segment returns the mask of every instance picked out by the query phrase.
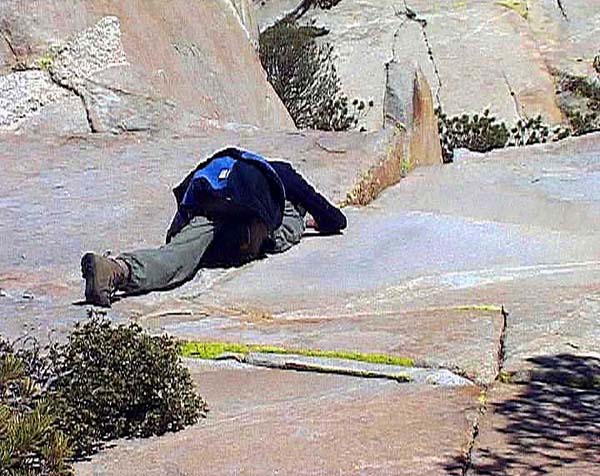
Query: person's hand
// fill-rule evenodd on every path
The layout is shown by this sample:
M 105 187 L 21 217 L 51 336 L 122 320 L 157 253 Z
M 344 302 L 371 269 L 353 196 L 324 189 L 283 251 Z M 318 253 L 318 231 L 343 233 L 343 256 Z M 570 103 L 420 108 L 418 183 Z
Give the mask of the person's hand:
M 263 243 L 268 238 L 268 229 L 265 223 L 259 219 L 253 219 L 245 226 L 247 234 L 246 239 L 240 244 L 240 250 L 243 254 L 253 258 L 260 256 Z
M 308 217 L 306 221 L 306 227 L 314 229 L 318 231 L 319 229 L 318 224 L 314 218 L 312 216 L 308 215 Z

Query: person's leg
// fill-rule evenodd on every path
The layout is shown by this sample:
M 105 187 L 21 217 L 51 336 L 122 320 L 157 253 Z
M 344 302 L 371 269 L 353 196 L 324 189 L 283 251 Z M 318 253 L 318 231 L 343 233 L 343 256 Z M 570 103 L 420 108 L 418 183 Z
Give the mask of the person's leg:
M 211 245 L 219 226 L 214 222 L 204 217 L 195 217 L 167 244 L 155 249 L 146 249 L 120 254 L 117 259 L 124 261 L 131 271 L 129 282 L 119 289 L 128 293 L 144 293 L 152 291 L 172 289 L 193 278 L 199 268 L 204 255 Z
M 272 239 L 266 249 L 267 253 L 280 253 L 285 251 L 300 242 L 302 236 L 305 230 L 305 219 L 306 211 L 299 206 L 295 206 L 290 202 L 286 200 L 282 225 L 273 233 Z

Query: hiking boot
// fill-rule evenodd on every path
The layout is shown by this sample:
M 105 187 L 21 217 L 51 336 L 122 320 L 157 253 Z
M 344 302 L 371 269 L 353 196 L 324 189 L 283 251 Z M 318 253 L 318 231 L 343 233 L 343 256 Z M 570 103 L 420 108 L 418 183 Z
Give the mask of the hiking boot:
M 130 276 L 130 270 L 126 263 L 117 259 L 105 257 L 92 253 L 87 253 L 82 258 L 81 263 L 82 275 L 86 282 L 86 287 L 85 292 L 86 302 L 103 307 L 111 307 L 111 298 L 116 291 L 120 289 L 129 282 Z

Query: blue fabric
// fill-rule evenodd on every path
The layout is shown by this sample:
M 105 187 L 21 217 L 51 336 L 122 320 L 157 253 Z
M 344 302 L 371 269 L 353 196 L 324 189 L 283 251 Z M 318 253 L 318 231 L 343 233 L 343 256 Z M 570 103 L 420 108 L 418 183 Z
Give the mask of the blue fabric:
M 218 214 L 222 216 L 259 216 L 271 231 L 279 227 L 283 218 L 283 212 L 285 200 L 285 189 L 273 167 L 260 155 L 236 148 L 228 148 L 214 154 L 202 163 L 189 175 L 176 192 L 180 206 L 180 212 L 188 217 L 200 214 Z
M 183 197 L 181 204 L 186 207 L 193 209 L 195 205 L 194 187 L 200 180 L 205 180 L 213 190 L 222 190 L 227 186 L 229 174 L 235 163 L 235 159 L 227 156 L 223 156 L 211 161 L 204 167 L 196 171 L 193 175 L 190 183 Z M 226 170 L 227 176 L 223 177 L 222 174 Z
M 281 225 L 285 200 L 302 207 L 315 218 L 322 233 L 336 233 L 347 227 L 346 218 L 341 211 L 313 188 L 292 166 L 289 162 L 268 160 L 257 154 L 238 148 L 231 147 L 220 150 L 199 164 L 173 191 L 178 204 L 178 212 L 173 222 L 175 226 L 172 235 L 190 220 L 194 206 L 202 199 L 202 194 L 187 193 L 194 189 L 198 190 L 205 184 L 218 193 L 225 191 L 229 192 L 233 202 L 254 210 L 266 223 L 270 231 Z M 230 160 L 234 162 L 226 182 L 229 189 L 213 188 L 213 184 L 223 187 L 225 184 L 217 180 L 222 169 L 228 166 Z M 256 170 L 262 172 L 264 179 L 257 177 Z M 262 185 L 265 179 L 269 185 Z M 236 166 L 236 161 L 243 162 Z M 224 162 L 219 162 L 222 158 Z

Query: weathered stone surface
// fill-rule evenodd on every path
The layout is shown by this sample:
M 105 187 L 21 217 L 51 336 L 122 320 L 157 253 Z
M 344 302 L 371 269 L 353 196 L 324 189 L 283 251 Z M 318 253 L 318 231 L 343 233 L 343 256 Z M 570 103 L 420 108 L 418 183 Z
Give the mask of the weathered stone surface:
M 504 371 L 526 375 L 532 369 L 529 358 L 566 353 L 577 355 L 596 355 L 600 346 L 600 315 L 598 309 L 600 274 L 600 198 L 598 150 L 600 135 L 594 135 L 557 144 L 520 149 L 509 149 L 478 157 L 474 154 L 449 167 L 442 168 L 435 176 L 423 170 L 416 171 L 403 181 L 398 202 L 410 210 L 445 216 L 462 216 L 483 224 L 492 221 L 511 230 L 523 230 L 529 238 L 522 242 L 507 240 L 504 265 L 474 268 L 442 278 L 426 295 L 423 304 L 445 306 L 459 302 L 502 303 L 508 312 L 505 343 Z M 546 251 L 537 237 L 544 235 L 551 247 Z M 510 257 L 518 248 L 523 257 L 513 261 Z M 486 247 L 483 235 L 474 249 Z M 445 281 L 455 283 L 455 289 L 441 283 Z M 418 296 L 425 294 L 416 287 L 413 292 Z
M 48 73 L 41 71 L 23 71 L 0 76 L 0 129 L 13 129 L 24 119 L 39 113 L 42 108 L 47 105 L 69 97 L 67 91 L 53 83 Z
M 555 145 L 508 150 L 487 157 L 465 159 L 449 166 L 418 169 L 364 210 L 348 210 L 349 226 L 343 237 L 309 239 L 293 250 L 215 280 L 206 292 L 198 288 L 184 292 L 173 308 L 189 309 L 196 318 L 165 317 L 154 321 L 154 325 L 184 337 L 210 340 L 219 339 L 300 347 L 383 352 L 422 359 L 430 363 L 459 368 L 482 381 L 492 380 L 497 373 L 503 322 L 501 313 L 492 306 L 504 306 L 508 312 L 505 346 L 506 370 L 524 369 L 528 356 L 561 353 L 569 343 L 588 351 L 598 347 L 598 314 L 594 312 L 600 266 L 598 161 L 599 135 Z M 571 296 L 562 305 L 559 298 Z
M 256 21 L 255 11 L 252 4 L 252 0 L 229 0 L 230 5 L 234 8 L 236 14 L 240 22 L 247 34 L 250 41 L 255 49 L 258 49 L 259 43 L 259 28 L 257 20 Z
M 469 475 L 506 475 L 541 474 L 567 476 L 596 475 L 600 466 L 600 392 L 597 388 L 576 388 L 561 384 L 547 384 L 534 382 L 527 385 L 497 387 L 490 392 L 487 414 L 481 419 L 478 437 L 472 453 L 472 466 Z M 568 356 L 558 356 L 552 359 L 539 360 L 537 365 L 541 371 L 552 371 L 556 368 L 568 368 L 579 374 L 588 371 L 600 372 L 600 361 L 596 359 L 573 359 Z
M 597 301 L 599 262 L 598 135 L 551 145 L 501 151 L 482 157 L 468 156 L 451 165 L 419 169 L 365 210 L 348 209 L 349 227 L 343 236 L 309 238 L 289 252 L 239 269 L 203 274 L 177 291 L 127 299 L 115 304 L 110 314 L 118 318 L 134 317 L 153 330 L 166 330 L 183 337 L 278 344 L 287 346 L 389 353 L 416 358 L 429 364 L 458 368 L 481 381 L 491 381 L 498 371 L 503 319 L 498 307 L 504 305 L 509 314 L 506 322 L 505 371 L 527 373 L 529 357 L 581 350 L 582 355 L 599 348 Z M 356 183 L 356 170 L 377 167 L 381 159 L 371 156 L 373 149 L 388 155 L 385 136 L 369 134 L 256 134 L 251 131 L 207 131 L 207 138 L 166 140 L 157 138 L 140 144 L 136 138 L 29 142 L 23 137 L 3 141 L 1 212 L 8 240 L 1 249 L 3 304 L 2 332 L 14 337 L 33 326 L 35 334 L 44 334 L 49 327 L 63 329 L 83 317 L 83 309 L 69 305 L 83 296 L 77 261 L 84 251 L 110 248 L 115 252 L 160 244 L 174 206 L 169 190 L 206 152 L 231 142 L 271 155 L 290 159 L 321 189 L 339 202 Z M 35 300 L 21 298 L 31 292 Z
M 405 128 L 408 132 L 407 149 L 404 154 L 412 166 L 440 164 L 442 156 L 437 117 L 434 111 L 435 106 L 430 87 L 418 64 L 412 67 L 406 63 L 402 64 L 392 61 L 386 65 L 386 88 L 384 100 L 384 126 Z
M 597 38 L 600 33 L 600 10 L 595 3 L 584 0 L 528 0 L 529 10 L 528 22 L 538 44 L 545 61 L 551 67 L 574 74 L 579 74 L 594 77 L 593 60 L 598 53 L 599 46 Z
M 555 101 L 553 81 L 526 20 L 514 11 L 491 1 L 448 2 L 408 1 L 407 5 L 416 15 L 415 19 L 408 18 L 403 4 L 391 0 L 361 1 L 345 0 L 330 10 L 310 10 L 301 21 L 316 21 L 316 25 L 326 27 L 331 33 L 324 38 L 334 45 L 338 54 L 338 69 L 345 91 L 352 97 L 373 98 L 375 105 L 365 118 L 368 129 L 381 127 L 383 98 L 385 89 L 385 64 L 392 60 L 407 64 L 416 60 L 431 84 L 434 94 L 448 114 L 479 113 L 488 108 L 499 118 L 513 123 L 520 117 L 542 115 L 547 123 L 560 123 L 563 119 Z
M 337 57 L 336 64 L 342 85 L 342 90 L 352 99 L 372 100 L 374 104 L 367 112 L 360 124 L 370 130 L 375 130 L 383 127 L 383 102 L 386 85 L 386 77 L 385 64 L 393 59 L 394 36 L 403 20 L 395 16 L 394 12 L 397 2 L 387 0 L 368 1 L 359 3 L 345 0 L 330 10 L 312 9 L 302 18 L 302 22 L 308 23 L 315 21 L 315 26 L 326 28 L 331 32 L 323 38 L 334 46 Z
M 78 261 L 85 251 L 111 249 L 116 252 L 134 248 L 160 245 L 175 208 L 171 190 L 201 158 L 228 144 L 245 147 L 273 157 L 292 161 L 314 184 L 334 201 L 344 201 L 351 191 L 360 190 L 375 194 L 398 178 L 378 171 L 400 155 L 394 152 L 401 135 L 385 131 L 381 134 L 281 133 L 258 133 L 252 129 L 231 130 L 210 128 L 205 125 L 199 138 L 137 136 L 113 137 L 91 136 L 59 139 L 4 136 L 0 148 L 0 221 L 3 225 L 4 240 L 0 250 L 0 286 L 9 294 L 0 305 L 0 332 L 13 338 L 34 326 L 37 334 L 45 336 L 49 328 L 62 329 L 85 316 L 85 310 L 71 304 L 80 300 L 83 294 Z M 157 303 L 130 302 L 120 315 L 129 318 L 137 308 L 143 314 Z M 21 299 L 23 292 L 32 292 L 37 298 L 25 301 Z M 379 183 L 369 182 L 371 176 L 383 177 Z M 168 295 L 157 294 L 159 301 Z
M 291 13 L 297 10 L 299 6 L 305 2 L 305 0 L 253 0 L 253 6 L 255 10 L 259 30 L 262 31 L 273 25 Z
M 0 74 L 4 74 L 10 71 L 14 57 L 9 45 L 8 40 L 5 39 L 4 36 L 0 35 Z
M 129 0 L 125 2 L 109 0 L 73 3 L 67 0 L 47 1 L 42 8 L 35 2 L 8 0 L 0 11 L 1 32 L 6 44 L 10 43 L 15 62 L 22 69 L 46 69 L 55 83 L 81 98 L 91 117 L 91 128 L 101 132 L 143 128 L 162 129 L 187 128 L 193 125 L 189 115 L 223 123 L 236 122 L 271 128 L 294 129 L 293 123 L 283 105 L 267 82 L 257 55 L 248 39 L 252 21 L 246 1 L 188 2 L 173 0 L 167 9 L 162 1 Z M 237 18 L 247 16 L 245 31 Z M 16 121 L 9 128 L 20 126 Z
M 200 392 L 210 403 L 211 410 L 207 419 L 186 430 L 157 439 L 125 441 L 93 458 L 91 462 L 77 465 L 76 472 L 79 476 L 138 475 L 227 475 L 231 474 L 262 475 L 270 474 L 317 475 L 341 474 L 350 475 L 388 475 L 461 474 L 459 464 L 446 473 L 445 463 L 460 458 L 468 443 L 479 390 L 471 387 L 433 387 L 337 376 L 228 367 L 199 366 L 194 371 Z
M 500 312 L 465 307 L 425 308 L 405 312 L 400 290 L 387 289 L 388 296 L 382 296 L 386 291 L 378 292 L 370 301 L 357 289 L 354 296 L 339 282 L 340 298 L 335 297 L 335 290 L 315 291 L 322 282 L 314 273 L 309 273 L 296 257 L 296 275 L 302 276 L 305 295 L 282 292 L 283 286 L 275 286 L 263 270 L 247 270 L 237 277 L 233 273 L 223 277 L 224 282 L 233 277 L 232 285 L 216 283 L 216 291 L 207 294 L 189 289 L 177 302 L 164 303 L 159 309 L 188 309 L 193 315 L 186 318 L 167 315 L 151 319 L 140 316 L 139 321 L 144 325 L 190 339 L 270 344 L 295 349 L 345 350 L 369 353 L 380 353 L 416 359 L 416 365 L 449 368 L 461 373 L 480 383 L 490 383 L 498 373 L 498 357 L 503 320 Z M 272 300 L 256 287 L 238 298 L 233 290 L 238 289 L 240 280 L 261 279 L 261 290 L 274 286 Z M 271 265 L 272 274 L 280 279 L 291 279 L 281 273 L 281 267 L 294 265 L 290 261 Z M 331 275 L 332 280 L 348 279 L 347 275 Z M 323 260 L 323 254 L 315 252 L 314 247 L 310 253 Z M 305 259 L 306 265 L 315 267 L 315 262 Z M 325 260 L 323 265 L 332 268 L 331 260 Z
M 235 359 L 240 360 L 244 363 L 257 367 L 264 367 L 274 369 L 291 370 L 343 375 L 365 378 L 375 378 L 392 380 L 402 383 L 425 384 L 451 386 L 465 386 L 474 385 L 471 381 L 453 373 L 446 369 L 434 369 L 418 367 L 379 364 L 336 358 L 312 357 L 290 354 L 256 353 L 252 352 L 244 356 L 236 356 Z
M 91 132 L 88 114 L 81 99 L 74 95 L 71 95 L 59 101 L 51 103 L 45 106 L 39 114 L 34 114 L 21 121 L 18 127 L 17 134 L 44 135 L 52 134 L 61 135 L 73 135 Z

